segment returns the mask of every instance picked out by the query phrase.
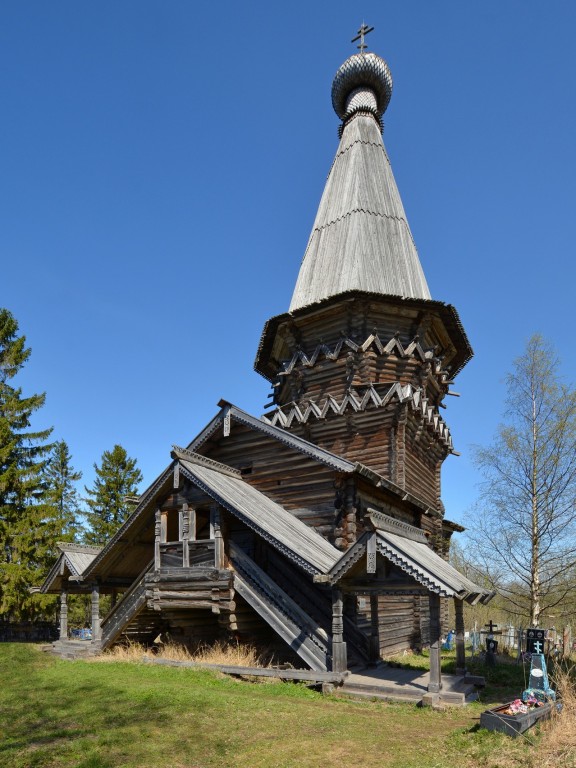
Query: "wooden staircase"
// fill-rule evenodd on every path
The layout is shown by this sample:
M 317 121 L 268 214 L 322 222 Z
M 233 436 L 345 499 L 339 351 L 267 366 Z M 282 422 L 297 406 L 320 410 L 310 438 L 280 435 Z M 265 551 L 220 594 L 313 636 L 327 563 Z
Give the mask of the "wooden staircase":
M 306 614 L 329 634 L 331 633 L 332 611 L 329 593 L 321 592 L 316 585 L 310 583 L 304 574 L 295 568 L 288 572 L 286 567 L 275 553 L 269 553 L 267 572 L 282 589 L 287 592 Z M 369 639 L 367 633 L 363 632 L 348 616 L 344 615 L 344 634 L 347 645 L 349 668 L 356 667 L 363 667 L 369 662 Z
M 115 642 L 122 633 L 127 631 L 131 623 L 138 621 L 138 633 L 140 634 L 143 625 L 149 625 L 152 633 L 155 623 L 154 612 L 147 609 L 146 600 L 146 576 L 154 567 L 153 560 L 144 569 L 131 587 L 108 613 L 101 622 L 100 645 L 101 650 L 108 648 Z M 143 613 L 150 614 L 147 618 Z
M 330 668 L 331 658 L 330 639 L 327 633 L 241 549 L 230 541 L 230 556 L 234 569 L 234 587 L 237 592 L 300 657 L 314 671 L 326 671 Z

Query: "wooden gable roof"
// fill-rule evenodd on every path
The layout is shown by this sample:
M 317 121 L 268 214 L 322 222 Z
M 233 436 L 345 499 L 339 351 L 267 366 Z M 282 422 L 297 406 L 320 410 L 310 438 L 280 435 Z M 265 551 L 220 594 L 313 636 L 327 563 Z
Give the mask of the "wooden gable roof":
M 241 520 L 261 537 L 306 571 L 313 574 L 327 572 L 340 557 L 339 551 L 313 529 L 245 481 L 240 474 L 231 472 L 230 468 L 186 450 L 175 448 L 173 454 L 179 461 L 182 473 L 193 483 L 198 486 L 233 515 Z
M 225 434 L 231 434 L 233 421 L 256 430 L 278 442 L 317 461 L 322 464 L 342 472 L 349 473 L 354 472 L 355 464 L 302 438 L 274 425 L 270 424 L 267 420 L 253 416 L 222 398 L 218 404 L 221 410 L 195 438 L 188 444 L 187 449 L 198 453 L 208 440 L 221 428 Z
M 95 559 L 102 549 L 79 544 L 64 542 L 58 542 L 57 546 L 61 553 L 48 574 L 40 588 L 40 592 L 44 593 L 58 591 L 62 588 L 65 577 L 77 581 L 81 579 L 83 574 Z
M 370 549 L 384 557 L 428 591 L 444 597 L 455 597 L 472 604 L 479 602 L 488 603 L 496 593 L 474 583 L 431 549 L 424 531 L 372 510 L 370 517 L 374 530 L 365 532 L 352 547 L 347 550 L 334 565 L 326 576 L 316 579 L 335 584 L 344 579 L 348 573 Z

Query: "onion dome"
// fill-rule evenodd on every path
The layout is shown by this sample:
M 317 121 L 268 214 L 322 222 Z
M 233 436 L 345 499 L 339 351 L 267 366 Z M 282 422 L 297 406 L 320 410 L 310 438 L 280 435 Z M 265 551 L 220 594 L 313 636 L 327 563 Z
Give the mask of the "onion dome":
M 351 116 L 358 112 L 371 113 L 380 121 L 390 101 L 393 85 L 392 76 L 387 63 L 379 56 L 371 52 L 367 53 L 363 52 L 351 56 L 340 66 L 334 78 L 332 88 L 332 105 L 337 115 L 345 124 Z

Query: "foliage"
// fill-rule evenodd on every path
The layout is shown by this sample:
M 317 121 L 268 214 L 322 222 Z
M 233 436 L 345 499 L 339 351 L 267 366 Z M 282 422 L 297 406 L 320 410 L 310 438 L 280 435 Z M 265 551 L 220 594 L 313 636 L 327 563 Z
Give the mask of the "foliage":
M 542 615 L 562 605 L 575 587 L 576 551 L 573 544 L 576 533 L 576 391 L 563 383 L 558 372 L 559 362 L 552 347 L 538 334 L 529 340 L 525 353 L 514 362 L 513 370 L 507 377 L 506 422 L 500 426 L 492 446 L 476 449 L 476 461 L 484 476 L 478 513 L 469 526 L 472 545 L 469 550 L 479 572 L 487 575 L 496 589 L 506 598 L 510 611 L 528 618 L 531 625 L 537 626 Z
M 72 458 L 65 440 L 59 440 L 54 445 L 43 472 L 43 479 L 45 486 L 45 500 L 50 509 L 53 529 L 53 541 L 76 541 L 81 527 L 80 518 L 81 512 L 79 495 L 75 483 L 81 479 L 82 473 L 74 469 L 71 463 Z
M 29 587 L 41 580 L 53 556 L 53 542 L 51 538 L 51 528 L 48 523 L 49 511 L 46 505 L 44 478 L 45 457 L 52 447 L 46 443 L 52 429 L 34 431 L 30 429 L 32 415 L 44 405 L 45 394 L 37 394 L 25 398 L 21 389 L 11 383 L 29 358 L 31 351 L 26 345 L 25 336 L 18 336 L 18 323 L 7 309 L 0 309 L 0 614 L 7 618 L 33 618 L 41 604 L 29 594 Z
M 112 451 L 104 451 L 100 466 L 94 464 L 96 477 L 92 488 L 84 487 L 89 496 L 86 500 L 89 510 L 87 514 L 89 529 L 85 537 L 87 543 L 94 545 L 104 545 L 131 513 L 133 506 L 131 498 L 138 494 L 138 486 L 143 479 L 135 459 L 128 457 L 126 450 L 121 445 L 115 445 Z

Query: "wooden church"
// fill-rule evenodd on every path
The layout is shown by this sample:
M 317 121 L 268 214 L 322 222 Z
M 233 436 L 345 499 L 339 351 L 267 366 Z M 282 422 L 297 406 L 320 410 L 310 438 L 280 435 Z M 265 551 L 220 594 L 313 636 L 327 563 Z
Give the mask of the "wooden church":
M 464 577 L 446 561 L 451 534 L 461 528 L 444 517 L 440 480 L 442 462 L 453 450 L 452 436 L 439 410 L 453 380 L 473 354 L 455 307 L 431 298 L 382 139 L 382 118 L 391 97 L 392 78 L 385 60 L 366 50 L 362 40 L 360 51 L 343 62 L 332 83 L 332 104 L 341 123 L 339 143 L 303 259 L 289 310 L 265 323 L 254 368 L 272 384 L 273 404 L 265 416 L 254 416 L 224 400 L 217 414 L 186 447 L 174 447 L 167 467 L 141 496 L 137 509 L 102 550 L 67 544 L 41 590 L 61 594 L 61 639 L 67 638 L 67 594 L 91 592 L 93 643 L 104 649 L 126 637 L 150 643 L 160 632 L 183 644 L 239 639 L 274 648 L 277 656 L 318 672 L 374 663 L 383 655 L 410 648 L 431 647 L 431 692 L 439 689 L 439 643 L 447 599 L 454 599 L 460 668 L 464 668 L 462 603 L 487 602 L 493 595 Z M 106 616 L 99 616 L 99 594 L 113 594 L 113 607 Z

